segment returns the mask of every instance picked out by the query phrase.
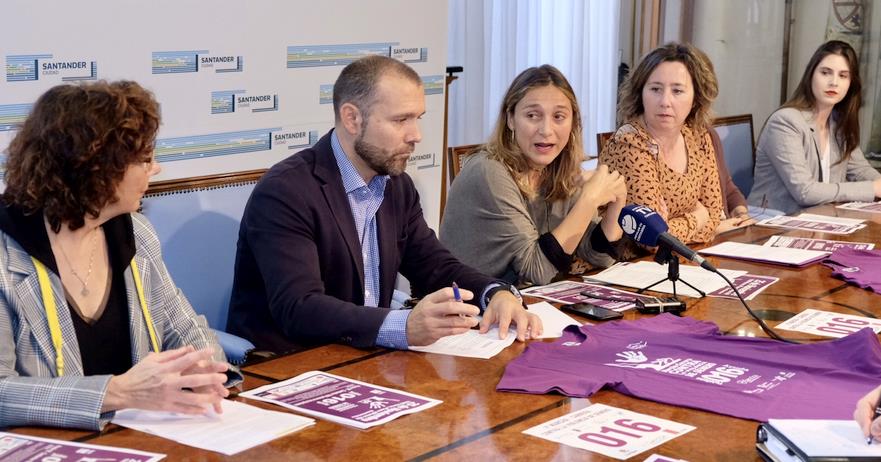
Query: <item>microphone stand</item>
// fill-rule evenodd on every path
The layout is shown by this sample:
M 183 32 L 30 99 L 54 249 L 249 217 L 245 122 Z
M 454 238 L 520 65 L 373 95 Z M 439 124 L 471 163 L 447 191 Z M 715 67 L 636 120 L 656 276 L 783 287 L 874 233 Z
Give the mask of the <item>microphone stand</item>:
M 673 297 L 678 299 L 676 291 L 676 283 L 679 281 L 698 292 L 702 298 L 707 294 L 679 277 L 679 257 L 673 254 L 670 248 L 665 245 L 660 245 L 656 253 L 654 260 L 661 265 L 666 264 L 668 268 L 668 272 L 667 277 L 638 290 L 637 293 L 641 293 L 663 282 L 668 280 L 672 282 L 673 290 Z

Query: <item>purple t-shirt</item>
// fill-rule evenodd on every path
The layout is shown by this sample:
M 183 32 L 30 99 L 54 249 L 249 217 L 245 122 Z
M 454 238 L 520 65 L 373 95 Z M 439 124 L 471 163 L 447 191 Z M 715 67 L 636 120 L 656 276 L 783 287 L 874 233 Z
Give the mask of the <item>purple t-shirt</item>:
M 622 393 L 649 400 L 761 421 L 771 418 L 808 419 L 851 419 L 857 400 L 881 382 L 881 347 L 875 334 L 868 328 L 843 338 L 803 345 L 789 344 L 773 340 L 722 335 L 715 324 L 684 317 L 663 314 L 633 321 L 617 321 L 595 326 L 568 327 L 559 341 L 552 343 L 532 343 L 522 355 L 509 363 L 497 389 L 503 391 L 543 394 L 553 391 L 569 396 L 586 397 L 606 387 Z
M 844 248 L 834 251 L 823 263 L 833 269 L 833 276 L 841 278 L 850 283 L 881 294 L 881 250 L 863 250 Z

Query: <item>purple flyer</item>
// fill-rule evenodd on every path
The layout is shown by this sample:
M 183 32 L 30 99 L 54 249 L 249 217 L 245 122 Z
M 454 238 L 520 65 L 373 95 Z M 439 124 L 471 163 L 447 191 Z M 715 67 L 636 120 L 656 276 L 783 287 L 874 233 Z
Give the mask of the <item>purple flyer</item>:
M 166 455 L 128 449 L 71 442 L 10 433 L 0 432 L 0 460 L 19 461 L 50 461 L 83 462 L 152 462 L 162 460 Z
M 809 214 L 802 214 L 797 217 L 782 216 L 760 221 L 759 225 L 778 227 L 816 232 L 822 232 L 836 234 L 849 234 L 864 227 L 862 220 L 846 219 L 835 217 L 827 217 Z
M 441 403 L 441 401 L 401 391 L 374 385 L 319 371 L 311 371 L 279 383 L 268 385 L 240 394 L 240 396 L 277 404 L 293 410 L 335 422 L 363 429 L 382 424 L 404 415 L 421 411 Z
M 746 300 L 751 300 L 766 288 L 780 279 L 775 277 L 746 274 L 735 278 L 733 282 L 742 296 Z M 738 299 L 735 293 L 730 287 L 726 286 L 707 294 L 708 296 L 715 297 Z
M 822 251 L 831 253 L 839 249 L 846 248 L 850 248 L 856 250 L 871 250 L 875 247 L 873 243 L 839 241 L 833 240 L 786 236 L 773 236 L 763 245 L 773 247 L 782 247 Z
M 851 202 L 836 206 L 837 208 L 860 211 L 877 213 L 881 213 L 881 202 Z
M 640 298 L 651 301 L 654 297 L 642 296 L 635 293 L 617 289 L 602 285 L 575 281 L 559 281 L 548 285 L 536 286 L 521 290 L 522 294 L 545 299 L 554 302 L 568 304 L 586 302 L 599 306 L 617 311 L 622 311 L 635 307 L 634 301 Z M 582 292 L 591 294 L 591 296 L 583 295 Z

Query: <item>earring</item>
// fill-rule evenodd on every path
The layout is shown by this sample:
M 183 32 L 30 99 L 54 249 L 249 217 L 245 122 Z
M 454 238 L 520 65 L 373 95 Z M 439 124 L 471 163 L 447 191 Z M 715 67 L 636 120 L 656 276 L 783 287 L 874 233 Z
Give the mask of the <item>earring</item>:
M 511 141 L 512 145 L 516 144 L 515 138 L 515 134 L 513 129 L 511 129 Z

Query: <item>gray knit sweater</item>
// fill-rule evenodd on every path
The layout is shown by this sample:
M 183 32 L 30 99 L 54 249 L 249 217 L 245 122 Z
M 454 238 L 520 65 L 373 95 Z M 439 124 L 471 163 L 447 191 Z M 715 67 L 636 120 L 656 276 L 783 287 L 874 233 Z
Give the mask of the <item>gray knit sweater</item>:
M 547 283 L 560 272 L 543 251 L 539 243 L 540 237 L 558 226 L 575 203 L 578 193 L 566 200 L 549 203 L 541 196 L 529 202 L 524 198 L 510 174 L 500 162 L 488 158 L 484 151 L 467 157 L 461 172 L 455 179 L 450 188 L 440 229 L 440 240 L 460 260 L 486 274 L 523 285 Z M 597 220 L 589 225 L 575 253 L 579 257 L 595 266 L 610 266 L 615 259 L 591 248 L 591 233 L 595 230 L 602 233 Z

